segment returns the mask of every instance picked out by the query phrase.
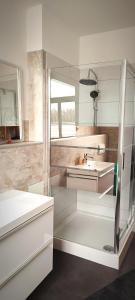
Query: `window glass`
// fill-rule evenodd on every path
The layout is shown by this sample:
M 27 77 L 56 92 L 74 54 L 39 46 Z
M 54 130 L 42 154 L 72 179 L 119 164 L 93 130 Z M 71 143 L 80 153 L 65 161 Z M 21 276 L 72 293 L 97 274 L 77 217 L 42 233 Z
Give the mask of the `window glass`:
M 75 87 L 71 85 L 64 82 L 53 79 L 51 79 L 51 98 L 62 97 L 76 96 L 75 95 Z
M 62 137 L 73 136 L 74 136 L 76 131 L 75 124 L 75 103 L 74 101 L 72 102 L 62 102 L 61 105 L 61 111 L 62 127 Z
M 51 138 L 58 138 L 59 136 L 59 130 L 58 115 L 58 103 L 51 103 Z

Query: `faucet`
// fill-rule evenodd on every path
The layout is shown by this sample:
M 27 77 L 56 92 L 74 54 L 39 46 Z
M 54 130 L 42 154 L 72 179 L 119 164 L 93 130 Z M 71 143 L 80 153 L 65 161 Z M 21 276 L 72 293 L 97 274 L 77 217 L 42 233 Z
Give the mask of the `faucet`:
M 87 161 L 89 159 L 94 160 L 94 156 L 92 156 L 88 153 L 87 153 L 85 154 L 84 155 L 84 160 Z

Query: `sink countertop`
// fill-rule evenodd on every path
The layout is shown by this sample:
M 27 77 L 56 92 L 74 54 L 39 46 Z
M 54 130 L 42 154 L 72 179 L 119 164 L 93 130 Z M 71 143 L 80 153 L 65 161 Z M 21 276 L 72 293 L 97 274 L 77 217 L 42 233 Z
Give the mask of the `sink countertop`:
M 70 165 L 67 167 L 67 171 L 69 174 L 69 172 L 73 174 L 77 174 L 88 175 L 99 177 L 106 172 L 113 169 L 114 167 L 114 163 L 106 162 L 97 161 L 93 161 L 95 165 L 95 169 L 94 170 L 90 169 L 90 168 L 87 164 L 77 165 Z
M 9 190 L 5 191 L 1 191 L 0 196 L 0 238 L 8 232 L 12 230 L 29 219 L 40 213 L 48 208 L 53 205 L 53 198 L 51 197 L 24 192 L 16 190 Z

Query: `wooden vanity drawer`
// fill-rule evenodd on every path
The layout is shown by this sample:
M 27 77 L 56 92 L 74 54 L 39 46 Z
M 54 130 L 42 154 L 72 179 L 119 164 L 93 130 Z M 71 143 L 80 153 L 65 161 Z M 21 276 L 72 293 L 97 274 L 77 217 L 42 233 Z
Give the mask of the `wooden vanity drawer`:
M 98 188 L 98 182 L 96 178 L 95 179 L 91 179 L 75 177 L 69 177 L 71 176 L 67 177 L 67 188 L 81 190 L 85 190 L 93 192 L 97 192 Z

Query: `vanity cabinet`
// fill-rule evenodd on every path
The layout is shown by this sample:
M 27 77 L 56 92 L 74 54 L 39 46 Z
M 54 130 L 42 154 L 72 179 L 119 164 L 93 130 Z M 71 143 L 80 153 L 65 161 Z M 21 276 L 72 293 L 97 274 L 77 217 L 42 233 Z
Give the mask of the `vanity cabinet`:
M 95 178 L 89 177 L 89 178 L 84 175 L 85 176 L 80 175 L 80 176 L 75 175 L 71 175 L 71 174 L 70 172 L 67 178 L 67 188 L 81 190 L 85 190 L 93 192 L 97 192 L 98 188 L 98 183 L 97 178 Z
M 21 300 L 25 300 L 30 294 L 48 274 L 52 270 L 53 262 L 53 198 L 19 191 L 12 190 L 0 194 L 0 300 L 13 300 L 17 299 Z
M 105 192 L 113 189 L 114 171 L 114 165 L 113 163 L 101 162 L 97 162 L 97 169 L 94 170 L 90 170 L 88 166 L 83 165 L 73 166 L 71 168 L 67 168 L 67 188 L 79 190 L 83 190 L 100 193 L 104 193 Z

